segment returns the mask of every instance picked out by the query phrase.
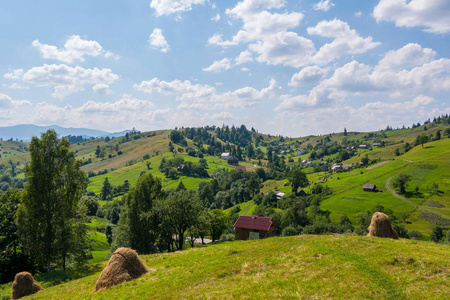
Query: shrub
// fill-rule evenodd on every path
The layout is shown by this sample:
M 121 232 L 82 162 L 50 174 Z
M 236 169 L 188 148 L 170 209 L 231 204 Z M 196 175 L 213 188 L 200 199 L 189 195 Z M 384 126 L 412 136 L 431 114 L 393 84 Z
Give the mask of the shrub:
M 234 241 L 235 239 L 235 235 L 233 234 L 227 233 L 225 233 L 221 235 L 220 240 L 221 242 L 230 241 Z
M 298 231 L 294 226 L 290 225 L 286 227 L 282 230 L 282 236 L 290 236 L 297 235 L 298 233 Z

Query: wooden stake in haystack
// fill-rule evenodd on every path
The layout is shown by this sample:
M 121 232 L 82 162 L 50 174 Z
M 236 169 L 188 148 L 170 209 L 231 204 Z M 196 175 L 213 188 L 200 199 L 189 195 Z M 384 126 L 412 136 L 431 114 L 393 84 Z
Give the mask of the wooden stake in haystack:
M 375 212 L 372 217 L 371 222 L 368 228 L 369 232 L 367 236 L 381 237 L 386 238 L 398 239 L 398 236 L 396 232 L 393 228 L 390 221 L 389 217 L 385 214 L 380 212 Z
M 130 248 L 120 247 L 112 255 L 107 265 L 100 275 L 92 292 L 96 292 L 104 290 L 110 287 L 139 277 L 144 274 L 149 272 L 149 270 L 145 265 L 142 259 L 138 255 L 136 251 Z
M 14 281 L 12 285 L 12 295 L 11 300 L 19 299 L 26 296 L 34 294 L 43 289 L 34 279 L 32 275 L 28 272 L 20 272 L 15 275 L 15 277 Z

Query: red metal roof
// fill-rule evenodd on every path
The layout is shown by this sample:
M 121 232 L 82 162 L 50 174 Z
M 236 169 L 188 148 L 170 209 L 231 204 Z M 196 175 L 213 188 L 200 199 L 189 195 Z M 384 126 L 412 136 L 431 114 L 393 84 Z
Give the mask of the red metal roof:
M 246 216 L 240 216 L 237 220 L 234 225 L 234 228 L 243 228 L 248 229 L 261 230 L 268 231 L 272 225 L 274 223 L 273 222 L 272 218 L 268 217 L 264 217 L 260 216 L 256 217 Z

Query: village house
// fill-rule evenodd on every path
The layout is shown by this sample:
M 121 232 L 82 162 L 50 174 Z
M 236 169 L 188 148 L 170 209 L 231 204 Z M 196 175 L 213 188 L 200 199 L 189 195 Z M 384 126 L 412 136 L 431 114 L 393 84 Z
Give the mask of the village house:
M 278 201 L 281 197 L 285 196 L 285 193 L 279 191 L 275 191 L 275 193 L 277 197 Z
M 373 147 L 374 146 L 378 147 L 381 146 L 381 143 L 373 143 Z
M 306 151 L 303 149 L 297 149 L 296 153 L 298 154 L 296 155 L 301 155 L 305 154 Z
M 367 149 L 367 145 L 363 144 L 365 145 L 359 145 L 359 148 L 362 149 Z
M 378 190 L 375 184 L 364 184 L 363 189 L 363 191 L 373 192 L 377 192 Z
M 236 171 L 240 170 L 245 172 L 246 171 L 246 167 L 244 166 L 237 166 L 235 167 L 235 171 Z
M 274 236 L 274 230 L 277 224 L 272 218 L 268 217 L 264 217 L 262 214 L 258 216 L 239 216 L 234 225 L 235 233 L 235 239 L 237 240 L 262 239 L 267 237 Z
M 237 166 L 239 162 L 237 158 L 232 156 L 230 156 L 227 160 L 227 161 L 229 165 L 233 165 Z
M 230 153 L 222 153 L 221 155 L 221 159 L 223 159 L 228 160 L 230 157 Z
M 354 167 L 351 165 L 342 165 L 342 169 L 346 171 L 348 171 L 352 169 Z
M 334 172 L 336 172 L 341 169 L 341 165 L 337 164 L 333 164 L 331 167 L 331 170 Z

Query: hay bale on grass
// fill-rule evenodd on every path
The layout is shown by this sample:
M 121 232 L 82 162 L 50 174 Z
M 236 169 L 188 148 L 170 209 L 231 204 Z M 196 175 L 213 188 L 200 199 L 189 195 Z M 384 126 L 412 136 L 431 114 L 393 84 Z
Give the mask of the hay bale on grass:
M 107 265 L 100 275 L 98 279 L 94 288 L 93 292 L 101 291 L 118 284 L 135 279 L 150 271 L 145 265 L 142 259 L 140 258 L 135 250 L 128 248 L 121 247 L 116 250 L 112 255 Z
M 34 294 L 43 289 L 34 279 L 32 275 L 28 272 L 20 272 L 15 275 L 15 277 L 14 281 L 12 285 L 12 296 L 11 298 L 12 300 L 21 298 L 30 295 Z
M 372 217 L 371 222 L 371 223 L 368 228 L 369 232 L 367 236 L 381 237 L 386 238 L 398 239 L 398 236 L 396 232 L 391 225 L 389 217 L 385 214 L 380 212 L 375 212 Z

